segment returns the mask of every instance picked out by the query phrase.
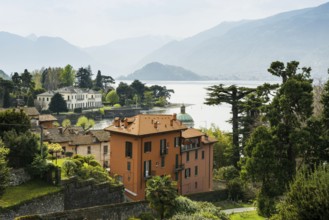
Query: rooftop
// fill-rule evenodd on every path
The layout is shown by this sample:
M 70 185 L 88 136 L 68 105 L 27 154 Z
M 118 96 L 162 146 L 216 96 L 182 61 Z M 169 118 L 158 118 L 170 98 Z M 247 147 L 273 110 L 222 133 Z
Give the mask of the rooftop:
M 187 129 L 187 127 L 180 122 L 180 121 L 176 119 L 176 114 L 172 115 L 166 115 L 144 114 L 139 115 L 121 120 L 119 118 L 115 118 L 113 124 L 103 130 L 107 131 L 139 136 L 174 131 L 178 131 Z
M 53 115 L 49 114 L 45 114 L 43 115 L 39 115 L 39 120 L 40 122 L 53 121 L 57 121 L 57 117 L 56 119 Z

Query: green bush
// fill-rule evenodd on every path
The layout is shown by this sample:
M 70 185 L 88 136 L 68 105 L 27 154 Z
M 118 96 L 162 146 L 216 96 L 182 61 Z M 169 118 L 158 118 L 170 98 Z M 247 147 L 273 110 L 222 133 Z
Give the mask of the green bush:
M 76 169 L 77 169 L 77 165 L 75 161 L 68 159 L 64 161 L 62 165 L 62 168 L 65 173 L 65 174 L 67 177 L 71 177 L 71 176 L 75 175 Z
M 72 112 L 77 113 L 82 113 L 82 108 L 74 108 L 74 111 Z
M 218 176 L 219 179 L 223 179 L 227 181 L 235 179 L 235 178 L 239 177 L 239 171 L 233 166 L 225 166 L 227 167 L 223 167 L 219 168 L 216 172 L 215 170 L 215 176 Z
M 195 213 L 198 209 L 199 208 L 197 203 L 193 201 L 188 198 L 183 196 L 180 196 L 175 199 L 175 201 L 174 206 L 172 212 L 173 214 L 182 213 L 187 213 L 191 214 Z
M 73 156 L 73 152 L 65 152 L 65 156 L 67 157 L 71 157 L 70 158 Z
M 122 106 L 120 104 L 116 104 L 112 106 L 115 108 L 120 108 Z
M 229 195 L 229 199 L 236 201 L 241 200 L 244 198 L 244 187 L 242 182 L 240 178 L 234 178 L 236 179 L 229 180 L 227 184 L 228 193 Z
M 144 220 L 155 220 L 156 219 L 151 212 L 145 212 L 141 213 L 138 217 L 139 219 Z

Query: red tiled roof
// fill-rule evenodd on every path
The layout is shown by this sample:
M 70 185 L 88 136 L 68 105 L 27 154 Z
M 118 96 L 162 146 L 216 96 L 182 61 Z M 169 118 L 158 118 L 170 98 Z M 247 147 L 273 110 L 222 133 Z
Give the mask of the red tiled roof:
M 192 128 L 190 128 L 182 132 L 182 137 L 185 138 L 199 137 L 204 135 L 204 133 L 203 133 L 199 130 Z
M 44 114 L 46 115 L 39 115 L 39 120 L 40 122 L 51 121 L 57 121 L 57 117 L 56 119 L 53 115 L 49 114 Z
M 118 126 L 116 126 L 116 120 L 114 120 L 113 124 L 103 130 L 112 132 L 116 132 L 126 134 L 138 136 L 144 135 L 161 133 L 166 132 L 184 130 L 188 128 L 179 121 L 180 120 L 174 119 L 174 115 L 163 115 L 145 114 L 141 114 L 136 116 L 128 118 L 119 122 Z

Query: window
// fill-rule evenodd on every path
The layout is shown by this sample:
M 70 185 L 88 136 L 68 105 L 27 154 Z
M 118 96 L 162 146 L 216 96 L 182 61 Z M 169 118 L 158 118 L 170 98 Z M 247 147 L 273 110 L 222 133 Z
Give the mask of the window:
M 131 169 L 131 162 L 127 162 L 127 170 L 130 171 Z
M 180 155 L 176 154 L 175 163 L 175 167 L 178 168 L 179 164 L 179 156 Z
M 103 167 L 106 168 L 108 168 L 108 161 L 104 161 Z
M 128 157 L 132 158 L 132 143 L 130 142 L 126 142 L 125 151 L 125 156 Z
M 103 148 L 103 153 L 104 155 L 108 154 L 108 146 L 106 144 Z
M 175 137 L 174 140 L 174 147 L 179 147 L 180 145 L 180 137 Z
M 163 155 L 167 154 L 167 149 L 166 146 L 167 148 L 166 139 L 161 139 L 160 142 L 160 155 Z
M 148 161 L 144 161 L 144 177 L 147 177 L 151 175 L 151 160 L 146 160 Z
M 47 101 L 49 101 L 49 98 L 47 96 Z
M 151 152 L 151 142 L 145 142 L 144 145 L 144 153 L 149 152 Z
M 66 151 L 66 147 L 62 147 L 62 155 L 65 155 Z
M 195 166 L 195 173 L 194 171 L 196 177 L 198 174 L 198 166 Z
M 91 154 L 91 147 L 89 145 L 87 148 L 87 154 Z
M 190 168 L 186 168 L 188 169 L 185 169 L 185 178 L 189 178 L 190 176 Z
M 205 156 L 205 152 L 203 151 L 202 151 L 202 158 L 203 160 Z
M 189 152 L 186 152 L 186 160 L 188 163 L 189 159 Z
M 195 159 L 198 159 L 198 150 L 195 150 Z
M 195 189 L 197 189 L 198 185 L 197 181 L 196 183 L 195 181 Z
M 164 167 L 165 165 L 165 157 L 161 157 L 161 167 Z

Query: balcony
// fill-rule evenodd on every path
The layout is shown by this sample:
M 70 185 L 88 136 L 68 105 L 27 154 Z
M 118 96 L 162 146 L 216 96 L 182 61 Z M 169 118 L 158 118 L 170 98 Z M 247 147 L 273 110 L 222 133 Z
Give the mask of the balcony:
M 189 151 L 191 150 L 195 150 L 199 148 L 200 148 L 200 144 L 198 143 L 192 143 L 194 144 L 181 145 L 181 152 Z
M 185 169 L 185 165 L 184 164 L 180 164 L 175 166 L 174 172 L 178 172 Z
M 144 180 L 148 180 L 149 179 L 156 175 L 155 173 L 157 173 L 153 170 L 151 171 L 145 171 L 144 178 Z

